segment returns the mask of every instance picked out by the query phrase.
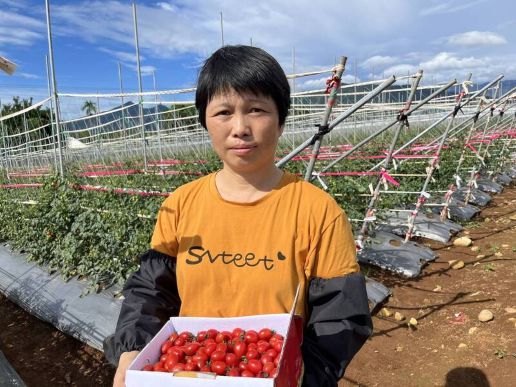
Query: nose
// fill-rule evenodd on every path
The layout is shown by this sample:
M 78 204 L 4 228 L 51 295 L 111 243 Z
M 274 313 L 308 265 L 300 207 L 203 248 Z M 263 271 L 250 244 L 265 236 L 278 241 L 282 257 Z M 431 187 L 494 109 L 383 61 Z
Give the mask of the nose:
M 248 119 L 245 114 L 241 113 L 235 113 L 234 116 L 232 131 L 232 135 L 239 138 L 249 136 L 251 133 L 250 123 Z

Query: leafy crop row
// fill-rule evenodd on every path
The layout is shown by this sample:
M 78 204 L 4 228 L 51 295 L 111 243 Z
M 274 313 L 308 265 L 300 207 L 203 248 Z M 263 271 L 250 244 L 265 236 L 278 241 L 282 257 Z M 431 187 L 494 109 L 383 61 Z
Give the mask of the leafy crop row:
M 27 253 L 29 259 L 47 267 L 49 271 L 59 270 L 65 279 L 77 276 L 86 277 L 95 291 L 117 283 L 123 283 L 130 272 L 137 268 L 139 255 L 148 248 L 157 212 L 164 198 L 159 196 L 122 195 L 111 192 L 94 192 L 75 189 L 73 184 L 92 184 L 113 187 L 123 187 L 164 192 L 171 192 L 177 187 L 198 177 L 190 175 L 174 175 L 140 174 L 128 176 L 112 176 L 95 179 L 76 176 L 78 168 L 68 167 L 68 178 L 54 176 L 41 180 L 45 183 L 41 189 L 0 189 L 0 241 L 8 242 L 14 248 Z M 347 212 L 350 218 L 362 219 L 369 197 L 369 184 L 375 185 L 378 176 L 359 176 L 323 177 L 329 192 Z M 430 190 L 446 190 L 452 179 L 462 149 L 457 145 L 452 145 L 442 153 L 440 167 L 434 175 L 435 180 L 431 185 Z M 417 194 L 383 194 L 377 205 L 380 209 L 400 208 L 417 201 Z M 337 171 L 365 171 L 379 161 L 365 158 L 350 158 L 342 161 L 331 170 Z M 423 174 L 428 163 L 428 159 L 403 162 L 391 173 L 411 174 Z M 425 177 L 395 177 L 402 184 L 397 188 L 390 186 L 391 190 L 419 192 Z M 220 164 L 212 154 L 201 164 L 188 164 L 176 167 L 206 173 L 219 169 Z M 298 173 L 304 173 L 305 163 L 297 161 L 288 163 L 286 169 Z M 362 156 L 378 154 L 379 147 L 373 144 Z M 465 168 L 471 167 L 476 160 L 467 158 Z M 0 181 L 5 182 L 5 173 L 1 172 Z M 317 162 L 316 170 L 325 163 Z M 134 166 L 127 163 L 126 168 Z

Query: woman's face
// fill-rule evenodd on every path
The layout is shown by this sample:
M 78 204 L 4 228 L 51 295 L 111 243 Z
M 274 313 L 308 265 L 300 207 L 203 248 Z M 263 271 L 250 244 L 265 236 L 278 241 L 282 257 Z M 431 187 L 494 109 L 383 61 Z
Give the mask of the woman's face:
M 215 95 L 206 107 L 206 125 L 215 151 L 224 163 L 224 168 L 228 168 L 237 173 L 246 173 L 263 171 L 269 169 L 274 163 L 275 153 L 278 141 L 283 129 L 279 124 L 279 118 L 277 108 L 272 98 L 261 95 L 247 94 L 239 94 L 232 90 L 228 93 Z

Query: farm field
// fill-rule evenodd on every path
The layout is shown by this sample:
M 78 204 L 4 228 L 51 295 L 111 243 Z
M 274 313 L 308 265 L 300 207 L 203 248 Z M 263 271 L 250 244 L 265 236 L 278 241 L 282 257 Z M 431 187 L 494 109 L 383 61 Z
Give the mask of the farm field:
M 403 279 L 380 272 L 369 272 L 370 276 L 391 287 L 393 295 L 385 306 L 393 312 L 400 312 L 408 319 L 415 317 L 418 321 L 417 329 L 409 329 L 406 323 L 378 315 L 374 317 L 374 334 L 350 365 L 339 387 L 356 386 L 504 386 L 516 378 L 516 313 L 507 313 L 506 308 L 516 308 L 516 244 L 516 188 L 512 187 L 494 198 L 493 203 L 482 211 L 479 217 L 469 224 L 460 235 L 469 235 L 478 251 L 472 251 L 470 247 L 461 247 L 420 240 L 431 245 L 439 254 L 438 259 L 427 267 L 419 278 L 411 280 Z M 0 348 L 28 386 L 109 386 L 115 370 L 106 362 L 101 353 L 69 337 L 31 316 L 0 295 L 0 326 L 5 327 L 0 333 Z M 482 323 L 476 319 L 482 309 L 490 309 L 494 315 L 494 321 Z M 464 260 L 465 268 L 458 270 L 449 269 L 449 260 Z

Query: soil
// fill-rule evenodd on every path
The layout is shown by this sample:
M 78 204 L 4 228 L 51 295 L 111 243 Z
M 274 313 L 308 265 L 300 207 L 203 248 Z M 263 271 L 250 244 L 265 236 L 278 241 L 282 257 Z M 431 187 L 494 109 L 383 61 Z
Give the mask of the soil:
M 381 272 L 372 272 L 368 275 L 389 286 L 393 295 L 384 306 L 393 313 L 399 312 L 407 318 L 403 321 L 397 321 L 392 317 L 373 316 L 374 334 L 352 362 L 339 386 L 415 386 L 478 387 L 514 385 L 516 378 L 516 313 L 507 308 L 516 308 L 516 188 L 506 188 L 459 236 L 469 236 L 474 241 L 471 247 L 461 247 L 424 240 L 419 241 L 432 247 L 439 255 L 436 261 L 427 266 L 420 278 L 409 280 L 392 276 Z M 0 349 L 28 386 L 110 386 L 115 370 L 105 361 L 103 354 L 67 336 L 28 314 L 0 294 Z M 482 323 L 476 318 L 482 309 L 489 309 L 494 315 L 493 321 Z M 462 260 L 466 265 L 461 269 L 455 270 L 449 267 L 449 260 Z M 418 324 L 410 329 L 406 322 L 414 316 Z
M 373 317 L 374 334 L 352 362 L 339 386 L 414 386 L 479 387 L 516 385 L 516 188 L 506 188 L 502 194 L 495 196 L 492 203 L 457 236 L 468 236 L 474 243 L 469 247 L 461 247 L 424 240 L 419 241 L 432 247 L 439 255 L 435 261 L 426 267 L 422 275 L 416 279 L 410 280 L 388 277 L 379 273 L 370 275 L 391 288 L 392 295 L 385 307 L 393 313 L 398 312 L 405 316 L 406 320 L 399 322 L 392 317 L 383 317 L 379 314 Z M 483 323 L 478 320 L 478 314 L 486 308 L 495 315 L 492 321 Z M 463 260 L 464 268 L 456 270 L 449 267 L 449 260 Z M 413 316 L 417 321 L 417 326 L 409 329 L 407 322 Z

